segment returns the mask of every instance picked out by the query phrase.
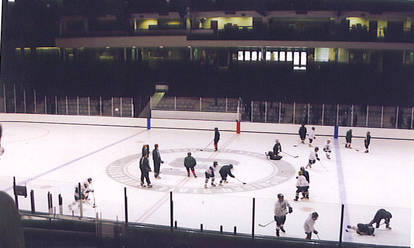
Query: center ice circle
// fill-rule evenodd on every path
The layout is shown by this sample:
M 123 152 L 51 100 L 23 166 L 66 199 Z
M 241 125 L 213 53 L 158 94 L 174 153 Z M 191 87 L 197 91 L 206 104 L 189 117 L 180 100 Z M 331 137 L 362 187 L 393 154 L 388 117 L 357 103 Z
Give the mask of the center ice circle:
M 239 150 L 224 149 L 219 152 L 215 152 L 211 149 L 180 148 L 180 149 L 159 150 L 164 163 L 161 166 L 161 175 L 162 179 L 153 179 L 153 173 L 149 173 L 153 186 L 152 190 L 164 192 L 173 191 L 180 193 L 227 193 L 257 190 L 274 186 L 282 183 L 295 175 L 295 168 L 289 163 L 283 160 L 275 161 L 267 159 L 264 154 L 247 151 Z M 133 187 L 140 188 L 139 154 L 134 154 L 116 160 L 108 165 L 106 171 L 109 177 L 123 184 Z M 232 178 L 228 178 L 229 183 L 221 187 L 214 187 L 204 188 L 204 182 L 205 178 L 204 173 L 207 168 L 213 164 L 213 161 L 217 161 L 219 165 L 216 171 L 216 184 L 221 179 L 218 171 L 222 165 L 233 163 L 234 168 L 232 172 L 238 179 L 246 183 L 245 185 Z M 196 169 L 197 178 L 188 178 L 183 162 L 184 158 L 190 150 L 197 162 Z M 151 156 L 149 159 L 152 170 L 153 168 Z

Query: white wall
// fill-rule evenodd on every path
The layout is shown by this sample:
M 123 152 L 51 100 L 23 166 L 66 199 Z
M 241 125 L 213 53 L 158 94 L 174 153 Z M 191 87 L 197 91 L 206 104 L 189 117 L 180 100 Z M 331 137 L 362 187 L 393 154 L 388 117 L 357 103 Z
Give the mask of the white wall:
M 147 120 L 143 118 L 130 118 L 90 116 L 75 116 L 28 114 L 0 114 L 0 122 L 29 122 L 52 123 L 68 124 L 99 125 L 121 126 L 142 127 L 147 127 Z M 151 119 L 151 128 L 158 128 L 184 129 L 201 130 L 212 130 L 216 127 L 223 131 L 236 131 L 236 121 L 214 121 L 192 120 L 160 119 Z M 410 139 L 414 141 L 414 130 L 375 128 L 368 128 L 352 127 L 354 137 L 364 137 L 367 131 L 370 131 L 373 138 Z M 253 123 L 249 122 L 241 122 L 241 132 L 274 133 L 279 133 L 298 134 L 299 125 L 287 124 Z M 334 130 L 334 126 L 315 126 L 317 135 L 326 135 L 333 136 Z M 339 135 L 344 136 L 349 127 L 339 127 Z M 307 128 L 310 129 L 313 125 L 308 125 Z
M 234 121 L 239 118 L 238 117 L 238 113 L 233 113 L 215 112 L 211 112 L 189 111 L 175 111 L 155 110 L 151 110 L 151 114 L 152 118 L 171 119 L 181 119 L 204 120 L 215 120 Z

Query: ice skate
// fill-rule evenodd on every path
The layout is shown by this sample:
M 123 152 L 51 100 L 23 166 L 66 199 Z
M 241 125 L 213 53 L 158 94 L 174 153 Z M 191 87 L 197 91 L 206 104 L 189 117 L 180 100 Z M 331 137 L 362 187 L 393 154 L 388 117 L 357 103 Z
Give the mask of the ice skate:
M 149 183 L 147 187 L 149 188 L 151 188 L 154 187 L 150 184 Z
M 206 188 L 207 190 L 208 187 L 206 183 L 204 186 L 204 188 Z
M 281 226 L 280 229 L 283 233 L 286 233 L 285 228 L 284 230 L 283 226 Z
M 139 185 L 144 188 L 147 187 L 142 183 Z
M 276 236 L 279 237 L 280 235 L 280 234 L 279 230 L 276 230 Z
M 216 187 L 216 184 L 212 183 L 211 184 L 212 187 Z

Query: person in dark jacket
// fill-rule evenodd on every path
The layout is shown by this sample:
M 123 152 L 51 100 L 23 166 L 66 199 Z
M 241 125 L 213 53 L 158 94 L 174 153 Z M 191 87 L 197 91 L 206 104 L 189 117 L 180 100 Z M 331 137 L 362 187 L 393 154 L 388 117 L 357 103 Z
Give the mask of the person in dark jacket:
M 390 219 L 392 218 L 392 214 L 384 209 L 379 209 L 376 213 L 373 220 L 368 224 L 371 225 L 374 223 L 376 223 L 376 228 L 379 228 L 381 220 L 384 219 L 385 221 L 386 227 L 387 229 L 391 229 L 390 224 Z
M 360 223 L 355 226 L 347 225 L 347 229 L 344 230 L 347 232 L 348 232 L 351 230 L 357 231 L 356 232 L 357 234 L 362 235 L 375 236 L 374 231 L 376 230 L 369 224 L 364 224 Z
M 151 188 L 152 186 L 149 177 L 149 173 L 151 170 L 150 166 L 149 165 L 148 157 L 148 153 L 145 153 L 144 156 L 141 157 L 140 162 L 141 180 L 141 187 L 145 187 L 144 182 L 144 177 L 146 180 L 148 188 Z
M 366 149 L 365 153 L 368 153 L 369 152 L 369 148 L 371 137 L 370 132 L 367 132 L 366 137 L 364 141 L 364 144 Z
M 270 159 L 273 160 L 279 160 L 283 157 L 279 155 L 280 151 L 281 153 L 282 151 L 281 145 L 278 139 L 276 139 L 275 144 L 273 148 L 273 152 L 271 151 L 270 151 L 264 154 Z
M 160 154 L 158 148 L 158 144 L 155 144 L 154 147 L 154 151 L 153 149 L 152 154 L 154 165 L 154 177 L 157 179 L 161 179 L 161 177 L 159 177 L 160 171 L 160 164 L 163 163 L 164 163 L 161 159 Z
M 219 150 L 218 149 L 218 143 L 220 139 L 220 134 L 218 129 L 217 126 L 214 130 L 215 134 L 214 135 L 214 143 L 215 151 Z
M 195 173 L 194 167 L 196 166 L 196 160 L 191 156 L 191 152 L 189 152 L 188 151 L 187 156 L 184 160 L 184 165 L 186 168 L 187 172 L 187 176 L 190 177 L 190 169 L 195 178 L 197 177 Z
M 306 143 L 305 142 L 307 131 L 306 126 L 305 128 L 305 124 L 301 124 L 301 126 L 299 130 L 299 134 L 301 141 L 302 144 Z
M 142 151 L 142 157 L 146 154 L 150 155 L 149 154 L 149 146 L 150 145 L 146 144 L 144 146 L 143 144 Z
M 219 169 L 219 173 L 221 177 L 220 184 L 218 185 L 222 186 L 223 183 L 227 183 L 227 176 L 229 176 L 233 178 L 235 177 L 231 172 L 232 168 L 233 170 L 233 165 L 231 164 L 227 165 L 222 166 L 220 170 Z
M 346 133 L 346 141 L 345 148 L 351 148 L 352 136 L 352 129 L 349 129 Z

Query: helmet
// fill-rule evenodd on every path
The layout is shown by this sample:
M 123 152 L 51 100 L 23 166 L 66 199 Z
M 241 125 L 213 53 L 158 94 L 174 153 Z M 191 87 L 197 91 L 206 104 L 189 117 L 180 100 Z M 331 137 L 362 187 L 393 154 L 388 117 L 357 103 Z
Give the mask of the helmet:
M 92 178 L 88 178 L 87 180 L 90 184 L 92 182 Z
M 281 198 L 284 198 L 284 195 L 281 193 L 280 193 L 276 196 L 280 199 Z
M 306 169 L 303 167 L 304 166 L 300 167 L 300 171 L 304 171 Z
M 214 160 L 213 165 L 215 168 L 218 164 L 218 162 L 216 161 L 215 162 Z
M 319 147 L 315 147 L 315 150 L 316 152 L 319 151 Z
M 187 155 L 190 156 L 191 156 L 191 152 L 188 152 Z
M 313 220 L 314 219 L 318 218 L 318 216 L 319 216 L 317 212 L 313 212 L 312 215 Z
M 231 165 L 230 163 L 229 166 L 232 170 L 233 166 L 232 163 Z

